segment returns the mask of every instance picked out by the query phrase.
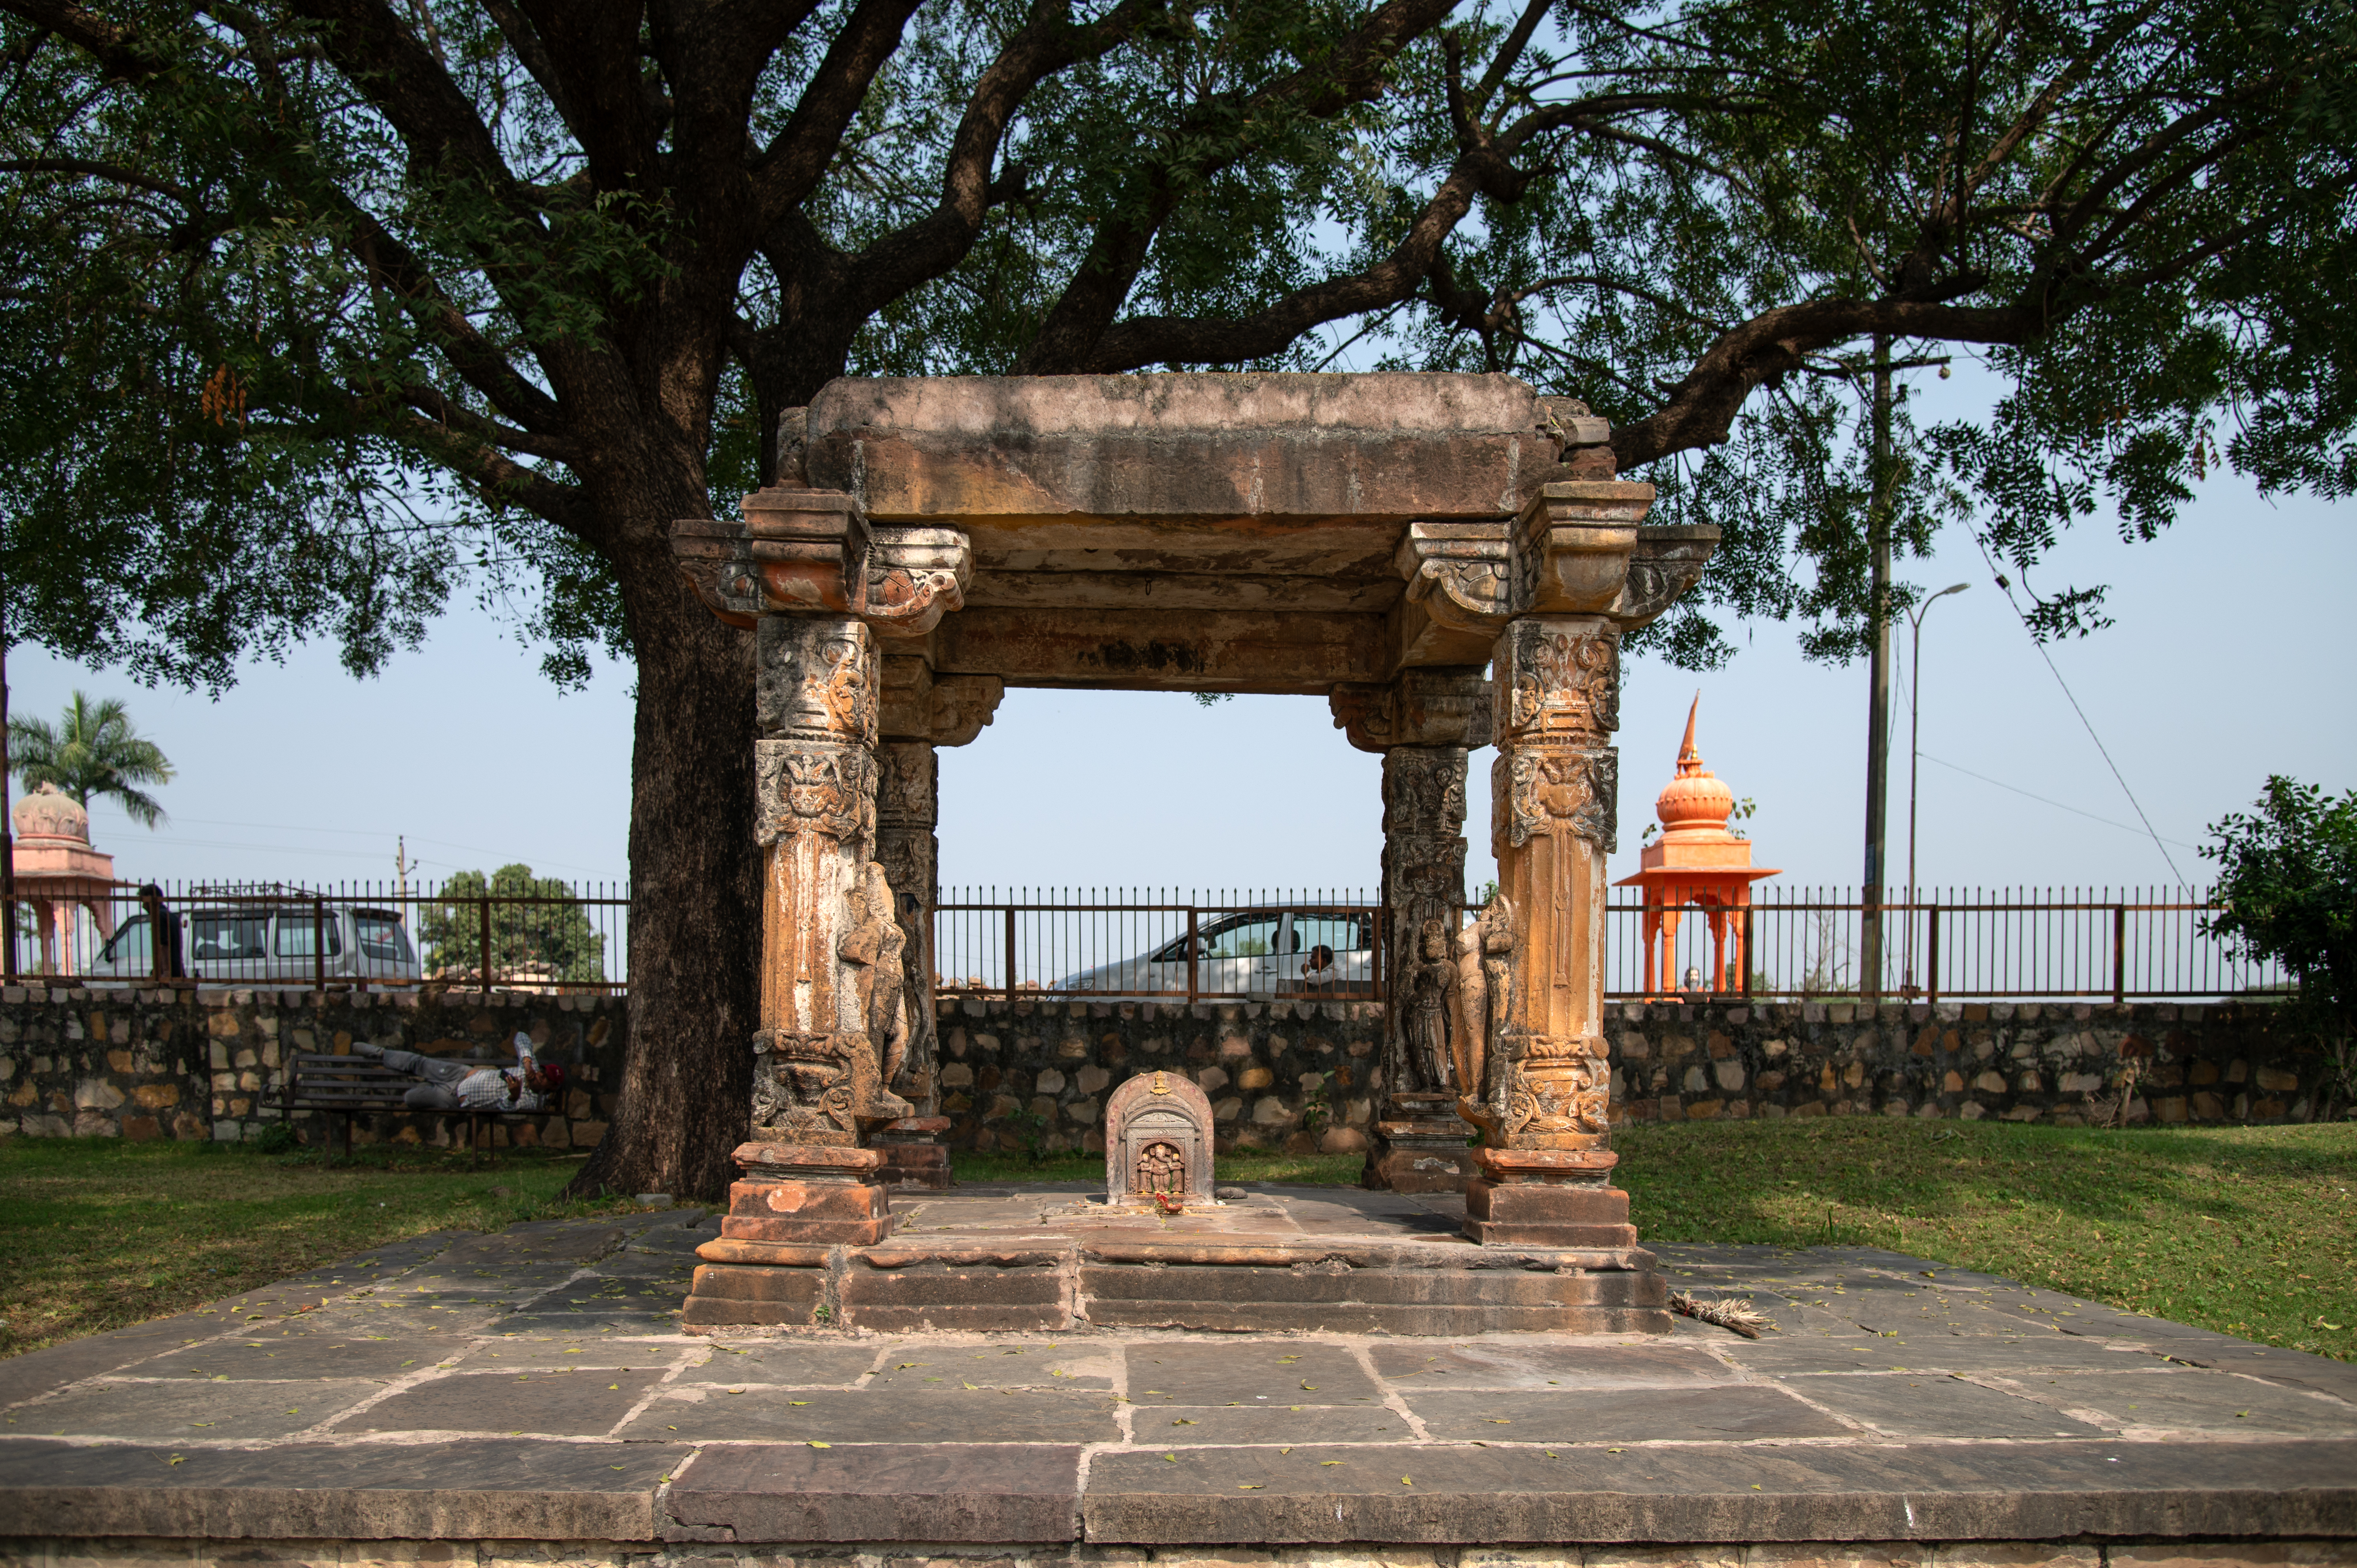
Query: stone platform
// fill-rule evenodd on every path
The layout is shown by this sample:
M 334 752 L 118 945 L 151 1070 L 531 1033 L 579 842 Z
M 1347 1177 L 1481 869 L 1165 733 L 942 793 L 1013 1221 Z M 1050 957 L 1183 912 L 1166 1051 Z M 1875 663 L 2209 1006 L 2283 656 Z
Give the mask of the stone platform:
M 1748 1294 L 1779 1326 L 1756 1343 L 1682 1318 L 1670 1337 L 1245 1335 L 1088 1327 L 1039 1334 L 798 1332 L 716 1339 L 682 1333 L 676 1308 L 711 1222 L 677 1213 L 425 1238 L 184 1316 L 0 1361 L 0 1561 L 13 1564 L 585 1563 L 676 1568 L 804 1561 L 1288 1563 L 1409 1567 L 2162 1568 L 2357 1563 L 2357 1369 L 1881 1251 L 1658 1247 L 1674 1285 Z M 1287 1205 L 1329 1201 L 1331 1190 L 1291 1189 Z
M 1055 1331 L 1084 1326 L 1445 1336 L 1497 1332 L 1668 1335 L 1667 1290 L 1649 1251 L 1637 1246 L 1563 1247 L 1478 1245 L 1465 1236 L 1466 1201 L 1462 1195 L 1373 1192 L 1347 1188 L 1223 1188 L 1224 1199 L 1168 1218 L 1143 1208 L 1109 1208 L 1102 1186 L 1073 1183 L 893 1196 L 891 1238 L 877 1244 L 792 1246 L 716 1238 L 704 1244 L 683 1320 L 689 1330 L 724 1333 L 757 1326 L 789 1326 L 882 1330 Z

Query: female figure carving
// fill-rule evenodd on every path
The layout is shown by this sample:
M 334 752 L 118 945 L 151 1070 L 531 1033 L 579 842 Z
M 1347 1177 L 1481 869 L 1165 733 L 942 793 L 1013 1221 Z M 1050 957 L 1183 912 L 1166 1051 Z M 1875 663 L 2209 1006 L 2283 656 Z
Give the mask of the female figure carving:
M 1406 1066 L 1422 1089 L 1437 1092 L 1446 1089 L 1449 1075 L 1449 1012 L 1457 979 L 1455 968 L 1448 961 L 1446 937 L 1441 920 L 1433 918 L 1424 920 L 1419 936 L 1419 961 L 1411 974 L 1411 1007 L 1405 1024 Z

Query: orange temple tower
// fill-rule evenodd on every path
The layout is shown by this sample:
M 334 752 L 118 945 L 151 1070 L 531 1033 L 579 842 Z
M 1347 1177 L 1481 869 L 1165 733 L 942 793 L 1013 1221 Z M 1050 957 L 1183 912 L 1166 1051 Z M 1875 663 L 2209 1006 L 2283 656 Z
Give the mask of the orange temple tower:
M 1736 802 L 1729 788 L 1705 768 L 1695 741 L 1698 693 L 1691 709 L 1674 779 L 1657 797 L 1655 811 L 1663 830 L 1659 841 L 1642 848 L 1640 871 L 1615 885 L 1644 888 L 1643 940 L 1645 944 L 1642 987 L 1648 996 L 1676 990 L 1671 968 L 1678 925 L 1685 907 L 1701 906 L 1710 924 L 1714 957 L 1704 988 L 1713 993 L 1724 989 L 1730 962 L 1742 973 L 1747 960 L 1743 912 L 1749 906 L 1751 882 L 1780 874 L 1777 869 L 1752 866 L 1752 844 L 1726 827 Z

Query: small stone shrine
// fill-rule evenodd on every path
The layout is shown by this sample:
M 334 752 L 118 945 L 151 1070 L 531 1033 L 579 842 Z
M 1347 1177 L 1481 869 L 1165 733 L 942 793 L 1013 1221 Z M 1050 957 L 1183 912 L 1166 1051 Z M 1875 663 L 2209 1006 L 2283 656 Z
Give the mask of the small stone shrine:
M 1641 847 L 1640 871 L 1614 885 L 1644 889 L 1642 989 L 1649 997 L 1674 993 L 1677 930 L 1686 907 L 1697 907 L 1708 925 L 1713 960 L 1700 988 L 1706 993 L 1741 988 L 1749 958 L 1746 930 L 1752 883 L 1781 874 L 1776 868 L 1754 867 L 1752 843 L 1727 827 L 1737 803 L 1730 789 L 1706 768 L 1695 744 L 1699 693 L 1691 708 L 1673 779 L 1658 795 L 1654 811 L 1663 830 L 1657 841 Z
M 1200 1304 L 1258 1279 L 1221 1326 L 1355 1322 L 1418 1334 L 1505 1328 L 1666 1333 L 1665 1287 L 1610 1181 L 1609 1060 L 1601 1026 L 1606 858 L 1615 837 L 1620 640 L 1663 614 L 1702 572 L 1718 531 L 1641 526 L 1652 488 L 1616 478 L 1606 423 L 1502 374 L 1192 374 L 836 381 L 780 423 L 780 483 L 743 499 L 741 521 L 674 523 L 673 546 L 689 587 L 718 618 L 750 632 L 755 664 L 757 841 L 765 868 L 751 1132 L 722 1235 L 701 1249 L 687 1324 L 923 1322 L 943 1268 L 1000 1280 L 954 1319 L 971 1327 L 1208 1321 Z M 1037 1246 L 1042 1298 L 1026 1305 L 1001 1253 L 891 1234 L 889 1183 L 946 1176 L 938 1148 L 931 954 L 938 746 L 973 742 L 1007 684 L 1323 695 L 1351 745 L 1383 754 L 1386 1051 L 1367 1088 L 1384 1096 L 1370 1184 L 1465 1190 L 1463 1238 L 1435 1238 L 1413 1193 L 1367 1195 L 1394 1230 L 1351 1252 L 1347 1289 L 1322 1273 L 1333 1247 L 1209 1205 L 1209 1112 L 1196 1086 L 1136 1089 L 1109 1179 L 1107 1216 L 1145 1191 L 1183 1188 L 1182 1215 L 1079 1220 Z M 1490 743 L 1498 897 L 1458 929 L 1468 752 Z
M 1211 1165 L 1214 1144 L 1211 1105 L 1205 1091 L 1183 1075 L 1158 1070 L 1137 1075 L 1116 1089 L 1107 1101 L 1103 1129 L 1107 1165 L 1107 1205 L 1118 1208 L 1200 1206 L 1212 1202 Z

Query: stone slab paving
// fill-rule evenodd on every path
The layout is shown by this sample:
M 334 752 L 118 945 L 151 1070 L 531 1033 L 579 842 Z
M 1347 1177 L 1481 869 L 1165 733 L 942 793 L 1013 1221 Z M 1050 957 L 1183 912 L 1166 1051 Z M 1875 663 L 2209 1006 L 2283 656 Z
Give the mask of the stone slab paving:
M 2357 1563 L 2357 1369 L 1873 1249 L 1657 1248 L 1674 1285 L 1747 1295 L 1779 1325 L 1756 1342 L 1684 1320 L 1672 1337 L 1396 1337 L 1344 1333 L 682 1334 L 675 1319 L 708 1219 L 677 1211 L 420 1238 L 182 1316 L 0 1362 L 0 1562 L 67 1561 L 77 1540 L 580 1541 L 689 1555 L 776 1544 L 926 1542 L 1082 1552 L 1347 1543 L 1877 1542 L 2273 1540 L 2271 1563 Z M 1366 1212 L 1347 1194 L 1263 1188 L 1290 1225 Z M 971 1210 L 986 1228 L 1039 1226 L 1041 1197 L 980 1191 Z M 918 1222 L 952 1225 L 958 1205 L 928 1197 Z

